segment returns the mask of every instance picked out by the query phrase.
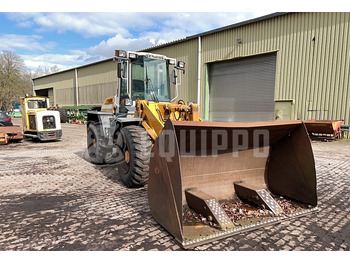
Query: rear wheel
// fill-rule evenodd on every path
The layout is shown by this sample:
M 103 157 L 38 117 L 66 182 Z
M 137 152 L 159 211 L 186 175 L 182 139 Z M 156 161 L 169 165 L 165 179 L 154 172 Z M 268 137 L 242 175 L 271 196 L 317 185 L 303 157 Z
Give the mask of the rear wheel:
M 87 139 L 88 151 L 90 159 L 91 162 L 95 164 L 103 164 L 104 160 L 102 146 L 100 135 L 98 129 L 94 124 L 90 124 L 87 128 Z
M 124 184 L 128 187 L 140 187 L 146 184 L 148 179 L 149 171 L 150 158 L 151 154 L 152 143 L 150 138 L 146 130 L 139 126 L 127 126 L 122 128 L 118 135 L 117 141 L 117 145 L 121 150 L 124 156 L 124 160 L 118 166 L 118 170 L 120 177 Z
M 58 110 L 60 114 L 60 122 L 62 123 L 66 123 L 67 121 L 67 111 L 65 109 L 59 108 Z

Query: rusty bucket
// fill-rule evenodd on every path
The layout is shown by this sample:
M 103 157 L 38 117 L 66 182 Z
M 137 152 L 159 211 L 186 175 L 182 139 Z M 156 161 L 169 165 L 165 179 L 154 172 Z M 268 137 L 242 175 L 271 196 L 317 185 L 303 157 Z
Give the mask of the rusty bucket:
M 6 144 L 10 141 L 12 140 L 19 141 L 23 139 L 23 135 L 21 129 L 21 127 L 16 125 L 12 125 L 14 126 L 0 126 L 0 144 Z
M 168 120 L 165 125 L 153 148 L 150 166 L 150 174 L 148 182 L 148 197 L 151 212 L 155 220 L 174 236 L 177 242 L 184 248 L 188 248 L 241 232 L 281 221 L 281 220 L 310 212 L 317 208 L 316 178 L 314 158 L 309 137 L 302 121 L 290 121 L 247 123 L 190 122 L 172 121 Z
M 321 140 L 326 141 L 340 139 L 341 137 L 341 126 L 343 122 L 343 120 L 320 120 L 310 119 L 312 120 L 304 121 L 305 125 L 309 134 L 310 138 L 314 140 Z

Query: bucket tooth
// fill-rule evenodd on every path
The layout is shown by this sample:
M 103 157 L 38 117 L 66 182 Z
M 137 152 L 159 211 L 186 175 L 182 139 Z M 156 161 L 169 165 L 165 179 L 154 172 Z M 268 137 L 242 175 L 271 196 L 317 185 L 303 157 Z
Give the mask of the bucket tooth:
M 196 188 L 191 188 L 185 190 L 186 199 L 188 206 L 196 212 L 206 217 L 207 219 L 216 223 L 222 227 L 232 227 L 233 225 L 230 219 L 215 198 L 201 191 Z
M 238 197 L 245 201 L 250 202 L 256 204 L 260 206 L 264 204 L 267 207 L 276 215 L 279 215 L 284 213 L 282 208 L 281 207 L 272 197 L 268 192 L 266 189 L 261 189 L 252 185 L 250 185 L 244 182 L 235 182 L 234 184 L 235 192 L 237 193 Z

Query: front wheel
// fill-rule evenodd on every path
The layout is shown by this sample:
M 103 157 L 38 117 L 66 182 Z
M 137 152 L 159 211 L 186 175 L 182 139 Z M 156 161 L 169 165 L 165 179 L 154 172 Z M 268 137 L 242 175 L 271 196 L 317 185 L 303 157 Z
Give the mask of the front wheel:
M 118 166 L 118 170 L 120 177 L 124 184 L 128 187 L 140 187 L 146 184 L 148 179 L 149 171 L 150 158 L 151 154 L 152 142 L 146 130 L 139 126 L 134 126 L 133 125 L 122 128 L 118 135 L 117 140 L 117 145 L 121 150 L 124 156 L 124 160 Z
M 101 139 L 98 127 L 93 124 L 90 124 L 87 128 L 87 139 L 88 151 L 89 157 L 91 162 L 95 164 L 103 164 L 104 162 L 103 151 Z

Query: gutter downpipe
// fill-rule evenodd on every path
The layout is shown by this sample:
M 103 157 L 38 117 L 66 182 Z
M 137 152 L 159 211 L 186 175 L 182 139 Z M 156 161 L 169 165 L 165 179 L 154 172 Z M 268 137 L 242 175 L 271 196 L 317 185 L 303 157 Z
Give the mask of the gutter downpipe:
M 78 92 L 78 70 L 79 69 L 75 68 L 75 83 L 76 99 L 76 106 L 80 105 L 79 104 L 78 101 L 79 101 Z
M 197 100 L 198 108 L 200 108 L 200 101 L 201 85 L 201 38 L 199 35 L 198 40 L 198 77 L 197 94 Z

